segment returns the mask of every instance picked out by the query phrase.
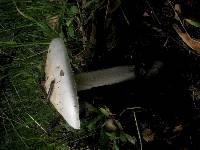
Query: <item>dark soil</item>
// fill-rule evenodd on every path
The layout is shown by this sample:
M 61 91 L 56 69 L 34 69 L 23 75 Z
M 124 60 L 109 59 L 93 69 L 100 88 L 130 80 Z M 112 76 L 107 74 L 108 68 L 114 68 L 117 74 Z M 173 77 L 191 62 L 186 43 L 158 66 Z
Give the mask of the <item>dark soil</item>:
M 185 45 L 174 31 L 171 24 L 175 22 L 172 17 L 168 15 L 172 10 L 162 2 L 158 3 L 154 1 L 135 1 L 131 2 L 127 0 L 122 2 L 122 7 L 129 21 L 130 25 L 127 24 L 120 8 L 113 13 L 109 15 L 105 22 L 105 10 L 100 10 L 96 12 L 97 32 L 97 51 L 88 69 L 93 70 L 121 65 L 135 65 L 136 74 L 137 76 L 135 80 L 111 86 L 97 88 L 79 93 L 80 99 L 87 99 L 97 107 L 105 105 L 117 116 L 125 131 L 131 135 L 138 137 L 132 111 L 127 111 L 121 116 L 118 115 L 127 108 L 140 107 L 144 109 L 135 110 L 141 134 L 145 129 L 149 129 L 155 134 L 155 138 L 151 141 L 142 140 L 144 149 L 164 149 L 168 150 L 187 149 L 200 149 L 199 138 L 200 140 L 200 114 L 199 110 L 200 104 L 199 98 L 200 76 L 199 72 L 200 68 L 200 57 L 189 52 L 190 48 Z M 198 16 L 198 8 L 199 2 L 195 1 L 196 6 L 191 6 L 184 1 L 180 3 L 183 7 L 183 15 L 193 17 Z M 151 16 L 147 17 L 143 17 L 144 9 L 151 7 L 160 23 Z M 199 29 L 189 26 L 187 28 L 191 35 L 198 37 Z M 151 73 L 152 68 L 157 69 L 157 71 Z M 132 149 L 130 146 L 124 147 L 121 148 Z M 162 11 L 163 9 L 167 10 L 164 14 Z M 136 149 L 140 147 L 138 142 Z M 161 66 L 156 64 L 162 64 Z

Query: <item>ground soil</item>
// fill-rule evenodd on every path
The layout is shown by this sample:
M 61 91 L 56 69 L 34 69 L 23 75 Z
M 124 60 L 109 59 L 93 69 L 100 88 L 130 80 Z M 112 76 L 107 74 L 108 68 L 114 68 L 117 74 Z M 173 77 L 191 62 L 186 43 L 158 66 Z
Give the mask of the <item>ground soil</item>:
M 92 62 L 88 68 L 92 70 L 120 65 L 135 65 L 136 76 L 136 80 L 110 86 L 97 88 L 79 93 L 80 99 L 88 99 L 94 106 L 99 107 L 105 104 L 114 114 L 118 115 L 118 118 L 123 126 L 125 131 L 137 137 L 137 133 L 133 113 L 128 111 L 120 117 L 119 114 L 128 107 L 141 107 L 141 110 L 136 110 L 140 131 L 142 133 L 149 129 L 155 135 L 153 140 L 149 141 L 143 138 L 144 149 L 188 149 L 200 149 L 199 138 L 200 140 L 200 130 L 199 126 L 200 114 L 199 110 L 200 104 L 199 98 L 200 76 L 199 77 L 200 63 L 199 56 L 189 53 L 190 48 L 185 45 L 174 31 L 172 27 L 173 20 L 166 13 L 162 14 L 163 4 L 156 4 L 152 1 L 151 5 L 161 23 L 160 25 L 150 17 L 142 17 L 146 5 L 142 2 L 137 1 L 133 4 L 127 1 L 122 4 L 130 24 L 125 21 L 120 9 L 113 13 L 110 17 L 111 21 L 106 29 L 102 20 L 105 16 L 102 11 L 97 12 L 97 51 Z M 183 7 L 189 7 L 184 9 L 184 14 L 189 15 L 187 12 L 192 9 L 195 13 L 190 15 L 197 15 L 197 9 L 194 5 L 192 8 L 182 2 Z M 191 35 L 198 37 L 199 29 L 190 26 L 187 28 Z M 153 66 L 157 69 L 153 74 L 147 74 L 151 70 Z M 157 61 L 161 63 L 161 66 L 156 66 Z

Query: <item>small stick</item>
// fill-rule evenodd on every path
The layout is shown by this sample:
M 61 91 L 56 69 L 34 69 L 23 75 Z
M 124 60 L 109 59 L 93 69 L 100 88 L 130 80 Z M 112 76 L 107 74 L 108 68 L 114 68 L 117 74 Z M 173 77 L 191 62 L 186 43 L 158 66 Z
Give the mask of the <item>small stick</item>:
M 183 33 L 180 28 L 177 26 L 179 25 L 173 24 L 173 27 L 176 32 L 181 38 L 186 45 L 187 43 L 187 47 L 188 46 L 192 49 L 194 50 L 195 54 L 200 54 L 200 42 L 198 40 L 194 39 L 191 37 L 190 36 L 187 31 L 182 22 L 178 14 L 172 4 L 170 0 L 168 0 L 168 4 L 169 3 L 171 7 L 174 11 L 177 16 L 179 23 L 180 21 L 181 26 L 184 31 Z
M 134 115 L 134 118 L 137 131 L 140 144 L 140 150 L 143 150 L 143 148 L 141 136 L 139 129 L 138 123 L 137 120 L 135 111 L 133 111 Z

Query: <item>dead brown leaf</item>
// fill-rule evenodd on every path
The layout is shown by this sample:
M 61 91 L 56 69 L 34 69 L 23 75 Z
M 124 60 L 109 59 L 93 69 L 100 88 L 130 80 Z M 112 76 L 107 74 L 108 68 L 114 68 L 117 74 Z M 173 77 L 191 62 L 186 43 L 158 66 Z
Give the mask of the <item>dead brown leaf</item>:
M 155 134 L 156 133 L 153 133 L 151 129 L 146 128 L 146 130 L 145 128 L 142 132 L 143 139 L 147 142 L 152 142 L 154 140 Z
M 49 25 L 51 28 L 51 29 L 55 30 L 56 27 L 58 22 L 58 16 L 55 16 L 51 17 L 49 21 Z
M 183 131 L 183 125 L 179 124 L 181 125 L 177 125 L 173 130 L 174 133 L 179 133 Z
M 181 31 L 181 30 L 177 25 L 173 24 L 173 27 L 176 32 L 187 46 L 188 46 L 192 49 L 194 53 L 199 54 L 200 54 L 200 41 L 194 39 L 190 37 L 190 35 L 185 31 L 186 32 Z

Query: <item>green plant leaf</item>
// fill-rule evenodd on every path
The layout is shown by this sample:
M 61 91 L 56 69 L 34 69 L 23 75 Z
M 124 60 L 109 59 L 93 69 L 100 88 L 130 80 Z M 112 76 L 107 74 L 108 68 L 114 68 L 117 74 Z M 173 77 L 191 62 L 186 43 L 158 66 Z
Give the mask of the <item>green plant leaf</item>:
M 90 129 L 95 128 L 97 126 L 97 122 L 103 119 L 104 116 L 100 114 L 101 115 L 99 115 L 94 119 L 90 122 L 89 121 L 87 127 Z
M 72 25 L 71 24 L 68 28 L 68 33 L 69 37 L 74 38 L 75 34 L 74 29 Z
M 15 6 L 19 14 L 25 18 L 33 22 L 38 26 L 39 26 L 44 33 L 52 37 L 55 37 L 56 36 L 54 32 L 49 28 L 47 24 L 45 24 L 42 22 L 37 21 L 37 20 L 32 17 L 25 14 L 17 7 L 16 3 L 15 2 Z
M 200 28 L 200 22 L 198 21 L 197 21 L 190 19 L 184 19 L 184 21 L 185 21 L 191 25 L 195 27 L 196 27 Z
M 126 138 L 130 143 L 135 145 L 136 143 L 136 138 L 131 136 L 130 135 L 125 133 Z
M 85 102 L 85 107 L 88 112 L 98 112 L 97 108 L 94 107 L 94 106 L 87 102 Z
M 112 116 L 112 114 L 109 109 L 110 108 L 104 107 L 105 108 L 102 107 L 99 109 L 101 113 L 105 115 L 107 117 L 109 117 L 111 114 Z
M 114 145 L 115 150 L 119 150 L 119 148 L 115 142 Z
M 120 132 L 120 141 L 124 143 L 128 142 L 127 141 L 126 134 L 124 132 Z
M 68 28 L 72 23 L 73 19 L 74 18 L 68 18 L 70 19 L 67 19 L 66 24 Z
M 75 15 L 78 13 L 78 9 L 77 6 L 72 6 L 70 9 L 70 14 Z
M 117 133 L 115 132 L 110 132 L 112 133 L 106 132 L 104 133 L 108 136 L 111 141 L 117 140 L 116 139 L 117 137 Z

